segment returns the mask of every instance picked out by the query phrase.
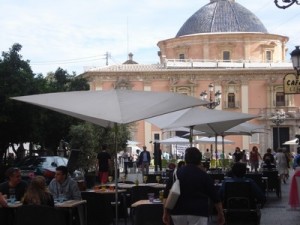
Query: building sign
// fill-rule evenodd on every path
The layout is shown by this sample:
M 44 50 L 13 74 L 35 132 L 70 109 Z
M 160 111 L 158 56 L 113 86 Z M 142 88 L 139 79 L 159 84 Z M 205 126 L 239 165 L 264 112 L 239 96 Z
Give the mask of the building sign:
M 296 74 L 286 74 L 283 80 L 284 92 L 286 94 L 300 94 L 300 81 L 297 76 Z

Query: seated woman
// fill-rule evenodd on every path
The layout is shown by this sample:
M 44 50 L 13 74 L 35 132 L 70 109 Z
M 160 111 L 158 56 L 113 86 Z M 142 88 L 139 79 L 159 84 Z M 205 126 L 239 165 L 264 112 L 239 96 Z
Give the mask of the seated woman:
M 42 176 L 37 176 L 33 178 L 24 196 L 23 203 L 25 205 L 43 205 L 54 206 L 54 201 L 53 197 L 47 188 L 45 178 Z
M 246 178 L 245 176 L 247 168 L 245 163 L 241 163 L 237 162 L 238 163 L 234 163 L 232 167 L 231 172 L 232 177 L 228 178 L 224 180 L 220 189 L 220 195 L 223 200 L 224 200 L 226 182 L 241 182 L 246 181 L 244 182 L 249 182 L 251 186 L 251 190 L 254 196 L 253 196 L 257 201 L 263 205 L 265 203 L 266 199 L 266 198 L 263 192 L 260 188 L 255 182 L 255 181 L 250 178 Z

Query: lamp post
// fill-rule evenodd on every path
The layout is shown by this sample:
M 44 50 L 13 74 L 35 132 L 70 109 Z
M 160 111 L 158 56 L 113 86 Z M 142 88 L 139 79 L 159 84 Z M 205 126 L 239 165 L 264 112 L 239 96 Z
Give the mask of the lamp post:
M 297 72 L 297 79 L 300 73 L 300 51 L 299 46 L 295 46 L 295 49 L 290 53 L 291 57 L 291 62 L 292 60 L 293 67 Z
M 279 8 L 284 9 L 285 9 L 293 5 L 294 4 L 300 5 L 300 2 L 297 0 L 281 0 L 282 3 L 278 3 L 278 0 L 274 0 L 275 5 Z
M 210 109 L 214 109 L 216 106 L 220 105 L 221 96 L 221 92 L 219 90 L 214 93 L 214 86 L 211 82 L 208 87 L 209 89 L 209 103 L 205 106 Z M 200 92 L 200 99 L 203 100 L 207 100 L 208 95 L 206 91 L 207 90 Z M 214 94 L 214 99 L 213 97 Z
M 208 87 L 209 93 L 209 103 L 205 106 L 209 109 L 213 109 L 220 105 L 221 101 L 221 92 L 219 90 L 214 93 L 214 86 L 211 82 Z M 200 92 L 200 99 L 203 100 L 207 100 L 208 95 L 206 91 L 207 90 Z M 217 153 L 217 135 L 215 136 L 216 140 L 215 145 L 216 163 L 218 158 Z M 212 145 L 211 148 L 211 157 L 213 156 L 212 151 Z M 224 152 L 223 153 L 224 155 Z M 217 167 L 217 164 L 216 165 Z
M 271 120 L 277 127 L 277 148 L 281 147 L 280 146 L 280 132 L 279 128 L 280 124 L 281 124 L 285 121 L 286 117 L 285 112 L 281 110 L 276 110 L 276 111 L 271 118 Z

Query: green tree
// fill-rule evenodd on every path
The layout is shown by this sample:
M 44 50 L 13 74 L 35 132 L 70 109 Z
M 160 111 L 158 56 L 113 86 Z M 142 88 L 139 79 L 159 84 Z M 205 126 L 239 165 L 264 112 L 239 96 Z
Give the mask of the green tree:
M 9 50 L 8 52 L 2 52 L 2 56 L 0 59 L 0 137 L 1 135 L 0 144 L 0 160 L 2 159 L 4 154 L 10 143 L 20 143 L 32 139 L 32 134 L 31 132 L 34 128 L 35 120 L 34 116 L 36 111 L 31 105 L 23 106 L 23 104 L 15 102 L 9 98 L 13 96 L 33 94 L 39 92 L 38 82 L 43 83 L 42 82 L 39 76 L 36 80 L 35 78 L 28 61 L 23 60 L 21 55 L 19 53 L 22 47 L 20 44 L 14 44 Z
M 117 141 L 117 145 L 118 147 L 117 152 L 121 151 L 124 145 L 130 137 L 130 125 L 119 125 L 113 128 L 109 127 L 102 127 L 85 122 L 81 124 L 75 125 L 71 127 L 69 135 L 70 137 L 70 145 L 72 149 L 79 149 L 81 153 L 79 160 L 79 166 L 86 171 L 93 169 L 96 162 L 96 157 L 101 148 L 104 143 L 108 146 L 107 150 L 114 158 L 115 154 L 115 140 Z M 115 135 L 116 129 L 118 134 L 116 139 L 115 139 Z

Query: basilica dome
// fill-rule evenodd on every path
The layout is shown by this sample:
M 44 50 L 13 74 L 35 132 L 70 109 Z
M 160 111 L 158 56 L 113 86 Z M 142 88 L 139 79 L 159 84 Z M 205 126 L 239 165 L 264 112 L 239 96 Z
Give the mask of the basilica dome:
M 234 32 L 250 32 L 269 33 L 265 27 L 259 19 L 250 11 L 238 3 L 235 2 L 235 0 L 211 0 L 209 4 L 206 5 L 201 8 L 188 19 L 183 25 L 178 32 L 176 36 L 177 37 L 202 33 Z

